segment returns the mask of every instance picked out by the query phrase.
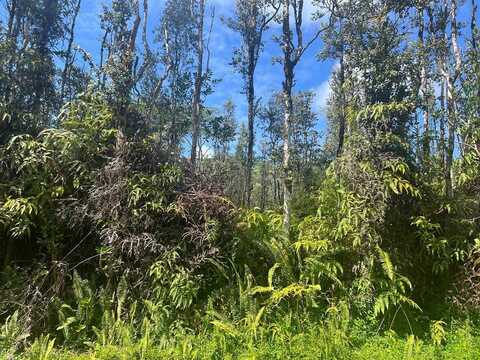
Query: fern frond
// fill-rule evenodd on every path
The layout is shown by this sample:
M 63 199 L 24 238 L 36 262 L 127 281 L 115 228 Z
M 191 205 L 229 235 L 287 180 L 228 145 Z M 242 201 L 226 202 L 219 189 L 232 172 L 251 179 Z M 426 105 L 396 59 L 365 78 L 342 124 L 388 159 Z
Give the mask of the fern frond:
M 444 341 L 446 337 L 446 332 L 445 328 L 446 324 L 444 321 L 433 321 L 430 326 L 430 334 L 432 341 L 433 342 L 435 346 L 440 346 Z
M 304 250 L 307 252 L 311 252 L 313 251 L 317 252 L 322 251 L 327 251 L 329 247 L 330 243 L 328 240 L 309 240 L 305 239 L 307 240 L 301 240 L 294 243 L 293 246 L 297 252 Z
M 255 321 L 254 323 L 256 329 L 259 326 L 261 319 L 265 311 L 266 307 L 264 305 L 258 312 L 255 317 Z
M 306 269 L 305 273 L 307 274 L 306 278 L 308 278 L 312 281 L 318 281 L 322 279 L 328 279 L 336 283 L 340 286 L 342 286 L 342 283 L 338 276 L 338 275 L 343 273 L 343 269 L 340 263 L 334 260 L 318 258 L 316 257 L 310 257 L 305 260 Z
M 278 290 L 274 290 L 269 301 L 271 304 L 276 305 L 286 298 L 293 298 L 291 297 L 297 298 L 306 296 L 317 292 L 321 290 L 320 285 L 307 285 L 296 283 L 288 286 L 284 288 Z
M 400 302 L 409 306 L 413 309 L 420 311 L 422 311 L 421 307 L 414 301 L 411 299 L 403 295 L 401 295 L 400 298 Z
M 383 269 L 388 278 L 393 281 L 395 277 L 395 269 L 390 257 L 388 253 L 383 250 L 377 245 L 377 251 L 379 255 L 379 259 Z
M 220 330 L 230 336 L 235 337 L 235 338 L 240 337 L 241 333 L 236 329 L 234 324 L 225 321 L 214 320 L 210 323 Z
M 388 293 L 386 293 L 378 296 L 375 302 L 374 309 L 374 316 L 376 317 L 382 314 L 382 315 L 385 314 L 388 309 L 390 305 L 390 297 Z
M 270 269 L 268 273 L 268 284 L 270 288 L 273 288 L 273 279 L 275 272 L 279 267 L 280 269 L 280 264 L 276 263 Z

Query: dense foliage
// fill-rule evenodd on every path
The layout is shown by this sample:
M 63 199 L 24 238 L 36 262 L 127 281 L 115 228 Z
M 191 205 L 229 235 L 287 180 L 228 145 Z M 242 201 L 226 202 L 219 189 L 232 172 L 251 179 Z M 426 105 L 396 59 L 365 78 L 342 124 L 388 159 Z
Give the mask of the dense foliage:
M 243 76 L 248 103 L 248 127 L 235 121 L 235 104 L 230 101 L 218 109 L 205 106 L 205 98 L 214 92 L 217 81 L 209 62 L 211 26 L 204 0 L 164 1 L 153 48 L 147 35 L 148 0 L 111 1 L 100 15 L 103 34 L 99 62 L 75 44 L 75 26 L 83 1 L 56 1 L 4 0 L 0 33 L 0 359 L 297 359 L 477 359 L 480 352 L 480 62 L 476 1 L 355 1 L 318 0 L 310 4 L 317 10 L 312 20 L 321 30 L 306 40 L 303 1 L 237 0 L 233 18 L 224 21 L 243 41 L 233 55 L 233 66 Z M 295 68 L 316 40 L 323 44 L 319 58 L 339 61 L 330 80 L 331 92 L 327 108 L 328 132 L 322 141 L 312 92 L 295 90 Z M 282 90 L 263 102 L 255 97 L 254 71 L 263 49 L 263 37 L 272 31 L 281 50 L 284 79 Z

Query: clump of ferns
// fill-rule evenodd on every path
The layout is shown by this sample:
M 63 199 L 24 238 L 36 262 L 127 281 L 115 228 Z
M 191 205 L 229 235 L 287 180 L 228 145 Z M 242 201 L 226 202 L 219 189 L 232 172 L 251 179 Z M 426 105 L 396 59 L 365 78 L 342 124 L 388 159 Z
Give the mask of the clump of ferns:
M 227 295 L 227 299 L 225 303 L 221 304 L 210 301 L 208 308 L 208 316 L 210 323 L 214 328 L 214 334 L 221 339 L 225 336 L 247 344 L 249 347 L 253 347 L 256 342 L 264 339 L 269 327 L 265 325 L 264 319 L 268 311 L 267 307 L 261 304 L 252 294 L 254 287 L 254 278 L 247 266 L 245 268 L 242 276 L 232 263 L 235 274 L 231 281 L 236 283 L 236 287 L 232 289 L 231 293 Z
M 301 228 L 299 238 L 296 242 L 292 242 L 290 238 L 283 229 L 281 216 L 272 212 L 263 213 L 257 210 L 249 210 L 244 216 L 244 222 L 240 224 L 244 232 L 248 235 L 247 239 L 255 239 L 253 245 L 262 250 L 273 264 L 268 271 L 267 286 L 254 286 L 249 294 L 263 299 L 266 307 L 270 309 L 276 308 L 287 299 L 291 299 L 295 306 L 300 307 L 304 302 L 314 303 L 315 295 L 322 289 L 322 285 L 341 284 L 338 276 L 343 272 L 340 265 L 332 255 L 332 248 L 328 241 L 317 240 L 309 230 L 315 228 L 310 223 Z
M 268 271 L 268 282 L 267 286 L 257 286 L 252 289 L 251 295 L 260 295 L 266 298 L 265 305 L 269 308 L 275 308 L 287 300 L 297 308 L 296 310 L 300 311 L 302 307 L 318 307 L 317 300 L 320 292 L 324 286 L 331 286 L 334 284 L 341 287 L 342 283 L 338 276 L 342 273 L 342 267 L 338 262 L 324 255 L 328 252 L 328 242 L 315 241 L 315 242 L 306 239 L 302 239 L 282 250 L 285 254 L 290 248 L 291 255 L 278 258 L 284 260 L 284 262 L 278 262 Z M 289 260 L 294 255 L 297 259 L 297 266 L 298 270 L 292 271 L 292 267 Z
M 378 256 L 378 262 L 380 263 L 382 271 L 380 271 L 374 283 L 376 292 L 375 297 L 375 302 L 373 312 L 373 317 L 383 317 L 379 327 L 379 331 L 387 319 L 389 314 L 391 320 L 389 328 L 392 328 L 397 316 L 400 312 L 404 315 L 412 334 L 413 332 L 405 307 L 418 311 L 422 311 L 418 304 L 407 295 L 413 288 L 412 284 L 408 278 L 398 273 L 392 262 L 389 254 L 377 245 L 376 248 Z

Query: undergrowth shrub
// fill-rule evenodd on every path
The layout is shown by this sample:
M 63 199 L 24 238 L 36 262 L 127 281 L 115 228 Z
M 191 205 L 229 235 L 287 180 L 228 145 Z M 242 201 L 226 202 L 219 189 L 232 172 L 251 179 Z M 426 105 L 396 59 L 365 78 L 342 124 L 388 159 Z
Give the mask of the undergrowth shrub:
M 233 236 L 235 209 L 224 196 L 220 187 L 200 176 L 189 175 L 188 168 L 162 151 L 155 137 L 139 134 L 127 137 L 115 126 L 115 113 L 101 95 L 89 92 L 65 106 L 60 116 L 60 128 L 43 130 L 38 136 L 23 135 L 12 138 L 6 146 L 1 148 L 0 197 L 0 245 L 5 251 L 0 252 L 1 276 L 8 280 L 1 286 L 2 298 L 0 309 L 2 314 L 13 314 L 16 310 L 28 337 L 49 331 L 57 334 L 58 340 L 72 346 L 84 346 L 96 337 L 104 344 L 114 343 L 128 333 L 133 342 L 141 328 L 150 326 L 144 320 L 163 332 L 178 321 L 186 319 L 205 304 L 210 293 L 226 282 L 218 267 L 233 257 L 235 242 Z M 139 320 L 137 312 L 148 312 L 152 315 Z M 22 263 L 21 271 L 16 272 L 16 263 Z M 164 317 L 155 314 L 157 309 Z

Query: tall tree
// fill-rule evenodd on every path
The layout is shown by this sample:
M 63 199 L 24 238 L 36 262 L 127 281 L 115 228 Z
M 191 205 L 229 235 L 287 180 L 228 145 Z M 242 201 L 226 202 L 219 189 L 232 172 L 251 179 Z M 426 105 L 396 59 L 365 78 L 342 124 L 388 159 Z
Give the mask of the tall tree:
M 320 135 L 316 128 L 318 119 L 316 114 L 313 110 L 313 105 L 315 96 L 313 92 L 303 91 L 293 95 L 293 110 L 294 114 L 293 118 L 292 137 L 292 151 L 291 158 L 292 166 L 295 170 L 295 189 L 302 191 L 308 188 L 312 181 L 311 173 L 314 166 L 318 164 L 320 159 Z
M 295 69 L 302 57 L 305 53 L 327 27 L 319 29 L 308 42 L 304 41 L 304 0 L 282 0 L 281 5 L 282 13 L 281 17 L 282 27 L 282 35 L 279 39 L 280 46 L 282 50 L 283 54 L 282 62 L 284 75 L 283 86 L 283 94 L 285 110 L 283 128 L 283 172 L 282 176 L 283 188 L 284 229 L 288 232 L 290 231 L 291 209 L 291 204 L 293 188 L 293 183 L 291 163 L 291 145 L 293 108 L 292 91 L 294 86 L 295 76 Z M 294 30 L 291 29 L 291 10 L 293 10 L 293 18 Z
M 472 53 L 478 57 L 478 55 L 480 55 L 477 42 L 478 42 L 477 38 L 479 34 L 478 32 L 477 17 L 477 13 L 478 9 L 477 5 L 476 0 L 472 0 L 471 3 L 471 20 L 470 24 L 471 36 L 472 49 Z M 480 102 L 479 100 L 477 107 L 477 116 L 480 116 Z M 477 95 L 480 100 L 480 86 L 477 90 Z M 478 66 L 478 64 L 475 65 Z
M 191 68 L 194 58 L 195 29 L 191 11 L 191 0 L 168 0 L 165 5 L 159 27 L 155 31 L 155 44 L 157 48 L 155 54 L 151 54 L 156 65 L 147 70 L 149 75 L 144 77 L 142 94 L 150 124 L 159 132 L 160 140 L 168 146 L 168 152 L 178 155 L 181 151 L 181 138 L 191 131 L 191 95 L 193 83 L 192 79 Z
M 205 131 L 206 139 L 210 141 L 213 149 L 213 154 L 215 159 L 221 162 L 226 162 L 230 146 L 235 138 L 235 129 L 236 125 L 235 116 L 235 105 L 230 99 L 224 103 L 222 113 L 211 111 L 205 122 Z
M 331 15 L 331 26 L 328 28 L 323 37 L 324 47 L 322 53 L 320 54 L 322 58 L 326 58 L 330 57 L 338 61 L 339 66 L 335 73 L 336 89 L 337 91 L 335 100 L 336 104 L 336 122 L 338 122 L 337 136 L 336 143 L 337 143 L 336 154 L 338 156 L 342 155 L 345 140 L 346 130 L 346 109 L 347 105 L 346 100 L 345 86 L 346 74 L 346 64 L 345 51 L 346 41 L 344 33 L 344 24 L 349 15 L 349 11 L 354 11 L 354 0 L 343 1 L 341 0 L 325 0 L 321 2 Z
M 419 92 L 423 121 L 423 133 L 421 158 L 424 162 L 430 157 L 430 145 L 431 131 L 430 127 L 431 113 L 431 102 L 430 100 L 431 96 L 430 76 L 428 65 L 428 48 L 426 45 L 426 38 L 425 34 L 426 30 L 425 19 L 424 13 L 429 4 L 420 3 L 417 7 L 417 15 L 418 37 L 419 47 L 418 45 L 420 68 L 420 83 Z
M 195 48 L 197 58 L 196 61 L 196 66 L 192 107 L 192 116 L 191 114 L 192 126 L 191 155 L 191 165 L 194 172 L 196 168 L 198 146 L 200 131 L 201 101 L 202 89 L 204 78 L 204 54 L 205 46 L 204 31 L 205 9 L 205 0 L 192 0 L 192 17 L 195 22 L 195 29 L 196 33 Z
M 236 49 L 234 56 L 233 63 L 236 68 L 242 75 L 244 79 L 244 90 L 247 98 L 248 108 L 248 148 L 246 170 L 246 176 L 245 203 L 248 208 L 251 204 L 252 180 L 252 171 L 254 159 L 254 152 L 255 130 L 254 121 L 256 114 L 255 93 L 254 77 L 261 50 L 263 45 L 262 39 L 265 31 L 271 21 L 273 21 L 280 8 L 275 0 L 236 0 L 235 7 L 235 17 L 228 20 L 227 25 L 241 35 L 242 43 L 240 48 Z
M 448 61 L 443 69 L 443 73 L 445 80 L 445 88 L 447 99 L 448 127 L 448 138 L 445 162 L 445 183 L 446 195 L 451 198 L 453 195 L 453 180 L 452 167 L 455 148 L 455 144 L 458 122 L 458 118 L 456 92 L 455 85 L 461 73 L 462 67 L 462 56 L 458 41 L 457 6 L 457 0 L 452 0 L 449 5 L 447 0 L 444 1 L 445 11 L 449 15 L 451 31 L 450 41 L 454 60 L 454 67 L 453 72 L 449 70 Z M 448 45 L 448 35 L 445 40 Z M 447 52 L 449 48 L 447 45 Z
M 0 26 L 0 38 L 2 42 L 0 49 L 0 103 L 6 104 L 9 121 L 3 121 L 0 125 L 0 142 L 4 141 L 10 135 L 23 132 L 34 133 L 43 127 L 52 124 L 54 120 L 53 111 L 58 108 L 59 98 L 56 94 L 57 75 L 57 68 L 55 60 L 59 45 L 64 38 L 67 19 L 70 13 L 68 9 L 68 2 L 53 0 L 32 1 L 4 0 L 3 4 L 6 10 L 6 27 Z
M 284 112 L 283 111 L 283 100 L 281 92 L 272 96 L 267 103 L 261 110 L 259 116 L 261 123 L 261 127 L 265 137 L 265 146 L 264 151 L 268 156 L 271 163 L 272 183 L 272 202 L 276 207 L 281 203 L 281 189 L 280 178 L 282 158 L 283 159 L 281 143 L 283 138 L 282 133 Z
M 143 63 L 139 65 L 140 54 L 137 45 L 142 22 L 140 7 L 140 0 L 113 0 L 110 6 L 105 6 L 101 18 L 101 26 L 105 33 L 102 43 L 102 49 L 107 48 L 108 54 L 105 66 L 103 62 L 103 49 L 101 60 L 101 69 L 110 81 L 106 90 L 115 109 L 117 126 L 131 133 L 135 133 L 140 125 L 138 117 L 133 115 L 130 111 L 132 93 L 148 68 L 152 65 L 148 45 L 146 41 L 146 36 L 143 36 L 144 44 Z M 148 11 L 148 0 L 143 0 L 144 16 L 144 24 L 143 28 L 145 33 Z
M 65 50 L 64 61 L 64 67 L 62 72 L 60 93 L 61 99 L 64 99 L 66 95 L 66 89 L 73 64 L 74 60 L 73 53 L 73 46 L 75 38 L 75 30 L 77 19 L 80 11 L 82 0 L 77 0 L 72 9 L 72 14 L 70 26 L 69 26 L 67 31 L 68 35 L 67 44 L 67 49 Z

